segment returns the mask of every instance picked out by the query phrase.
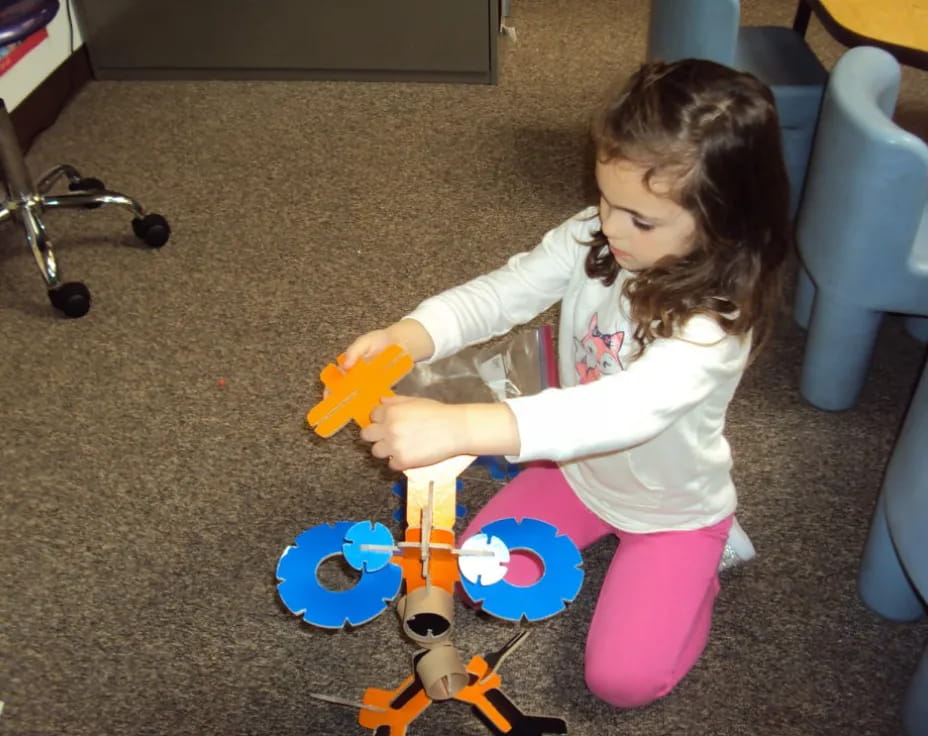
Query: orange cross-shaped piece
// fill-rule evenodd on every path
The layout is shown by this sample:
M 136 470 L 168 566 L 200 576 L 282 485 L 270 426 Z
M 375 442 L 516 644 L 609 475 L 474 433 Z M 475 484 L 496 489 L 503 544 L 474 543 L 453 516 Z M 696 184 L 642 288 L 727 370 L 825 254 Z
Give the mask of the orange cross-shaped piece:
M 495 672 L 491 673 L 490 665 L 480 655 L 475 655 L 468 664 L 466 670 L 472 676 L 470 683 L 457 693 L 453 698 L 474 705 L 492 722 L 501 733 L 509 733 L 512 729 L 512 725 L 487 698 L 487 691 L 500 688 L 502 678 Z
M 378 734 L 382 733 L 384 726 L 388 736 L 405 736 L 409 724 L 431 705 L 431 700 L 414 676 L 410 676 L 394 691 L 387 691 L 376 688 L 368 688 L 362 698 L 362 704 L 367 707 L 360 709 L 358 720 L 360 726 L 373 730 Z
M 409 676 L 394 692 L 368 687 L 362 698 L 363 707 L 359 712 L 358 723 L 363 727 L 374 730 L 379 735 L 383 728 L 388 736 L 405 736 L 409 725 L 431 705 L 432 701 L 414 676 Z M 479 709 L 501 733 L 510 733 L 512 726 L 507 719 L 487 698 L 487 691 L 500 688 L 501 678 L 496 672 L 491 673 L 489 664 L 480 656 L 474 656 L 465 668 L 471 676 L 471 682 L 453 697 L 457 700 L 468 703 Z
M 344 353 L 337 358 L 338 365 L 329 363 L 322 371 L 320 377 L 329 394 L 308 412 L 307 421 L 321 437 L 330 437 L 352 419 L 362 428 L 370 423 L 370 413 L 382 398 L 394 396 L 391 387 L 406 375 L 414 366 L 412 358 L 396 345 L 391 345 L 369 360 L 360 359 L 350 370 L 344 371 Z

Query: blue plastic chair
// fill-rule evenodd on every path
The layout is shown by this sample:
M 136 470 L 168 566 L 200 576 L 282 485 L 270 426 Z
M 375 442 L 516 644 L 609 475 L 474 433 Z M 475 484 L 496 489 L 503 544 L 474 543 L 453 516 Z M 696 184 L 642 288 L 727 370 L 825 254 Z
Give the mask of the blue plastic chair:
M 865 549 L 858 581 L 860 596 L 869 607 L 888 619 L 902 621 L 918 620 L 926 615 L 925 601 L 928 596 L 928 545 L 925 538 L 928 531 L 928 455 L 924 441 L 928 434 L 928 363 L 926 365 L 889 462 Z M 903 722 L 910 736 L 928 736 L 928 647 L 926 647 L 906 693 L 903 708 Z
M 784 157 L 790 182 L 791 211 L 795 213 L 801 195 L 816 123 L 828 73 L 800 34 L 788 27 L 768 26 L 740 26 L 740 0 L 651 0 L 647 53 L 647 58 L 671 61 L 686 58 L 706 59 L 752 73 L 772 89 L 779 117 Z
M 858 47 L 845 52 L 833 69 L 826 92 L 797 223 L 797 240 L 801 263 L 795 306 L 796 321 L 808 328 L 800 391 L 816 407 L 837 411 L 853 405 L 863 384 L 882 317 L 887 311 L 909 315 L 912 334 L 923 330 L 928 303 L 928 145 L 892 122 L 900 81 L 900 65 L 888 52 L 870 47 Z
M 100 179 L 82 177 L 73 166 L 63 164 L 54 167 L 35 182 L 27 168 L 15 129 L 4 102 L 0 99 L 0 171 L 5 189 L 0 202 L 0 222 L 13 221 L 19 224 L 47 285 L 47 293 L 52 305 L 69 317 L 82 317 L 90 308 L 90 292 L 82 282 L 62 282 L 61 275 L 42 217 L 44 210 L 52 208 L 90 208 L 113 204 L 124 207 L 133 214 L 132 227 L 136 236 L 152 247 L 160 247 L 168 240 L 170 229 L 166 219 L 155 213 L 146 214 L 139 202 L 120 193 L 106 190 Z M 0 0 L 0 46 L 21 41 L 49 24 L 59 10 L 59 0 Z M 55 183 L 62 178 L 68 178 L 70 194 L 49 194 Z

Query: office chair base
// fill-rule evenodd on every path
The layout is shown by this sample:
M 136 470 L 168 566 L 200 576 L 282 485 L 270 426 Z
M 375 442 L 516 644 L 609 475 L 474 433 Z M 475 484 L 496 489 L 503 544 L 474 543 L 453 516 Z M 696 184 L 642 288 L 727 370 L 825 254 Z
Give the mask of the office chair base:
M 135 236 L 152 248 L 160 248 L 168 241 L 171 231 L 167 220 L 158 213 L 146 213 L 139 202 L 123 194 L 105 189 L 101 180 L 82 176 L 70 165 L 58 165 L 42 178 L 37 186 L 24 189 L 28 194 L 17 199 L 8 198 L 0 210 L 0 223 L 10 219 L 18 220 L 24 228 L 27 239 L 48 289 L 48 295 L 52 306 L 70 318 L 82 318 L 89 310 L 92 301 L 89 289 L 81 282 L 62 282 L 54 251 L 41 217 L 43 210 L 57 208 L 77 208 L 94 209 L 104 205 L 117 205 L 132 212 L 131 226 Z M 51 195 L 47 193 L 57 179 L 63 176 L 69 178 L 69 194 Z
M 103 205 L 115 205 L 129 211 L 132 216 L 131 224 L 134 235 L 151 247 L 160 249 L 170 238 L 170 228 L 164 216 L 146 212 L 138 201 L 121 193 L 107 189 L 100 179 L 82 176 L 76 168 L 68 164 L 57 164 L 35 182 L 27 168 L 6 107 L 0 99 L 0 178 L 4 192 L 0 193 L 0 222 L 13 221 L 19 225 L 46 284 L 51 305 L 69 317 L 77 318 L 87 313 L 91 305 L 90 291 L 81 282 L 63 282 L 52 243 L 43 220 L 44 211 L 59 208 L 97 209 Z M 50 194 L 56 182 L 67 179 L 68 194 Z
M 21 233 L 34 257 L 45 283 L 51 304 L 69 317 L 77 318 L 87 313 L 91 305 L 90 291 L 81 282 L 63 282 L 52 243 L 43 220 L 44 211 L 56 208 L 76 208 L 95 209 L 103 205 L 117 205 L 132 212 L 132 229 L 136 236 L 151 247 L 162 247 L 171 235 L 168 223 L 162 216 L 145 212 L 139 202 L 118 192 L 108 190 L 100 179 L 82 176 L 74 166 L 59 163 L 35 182 L 27 166 L 15 128 L 4 100 L 0 97 L 0 224 L 11 221 L 20 226 Z M 12 44 L 47 26 L 58 11 L 59 0 L 25 0 L 17 3 L 3 2 L 4 11 L 0 27 L 1 45 Z M 67 179 L 69 193 L 60 195 L 48 194 L 60 179 Z
M 34 199 L 16 209 L 16 216 L 25 226 L 28 240 L 48 289 L 48 295 L 52 306 L 69 318 L 80 318 L 89 311 L 91 304 L 91 293 L 83 282 L 60 282 L 60 275 L 51 241 L 48 237 L 40 214 L 42 210 L 54 208 L 97 208 L 105 204 L 115 204 L 127 209 L 134 215 L 131 224 L 134 235 L 152 248 L 159 248 L 167 242 L 171 232 L 168 222 L 162 215 L 155 213 L 146 213 L 138 202 L 125 195 L 105 189 L 101 181 L 91 178 L 82 178 L 69 166 L 56 167 L 59 174 L 66 171 L 74 174 L 68 189 L 75 193 L 63 195 L 37 195 Z M 13 211 L 9 202 L 0 212 L 0 222 L 10 217 Z M 53 176 L 46 176 L 37 188 L 41 191 L 50 185 Z

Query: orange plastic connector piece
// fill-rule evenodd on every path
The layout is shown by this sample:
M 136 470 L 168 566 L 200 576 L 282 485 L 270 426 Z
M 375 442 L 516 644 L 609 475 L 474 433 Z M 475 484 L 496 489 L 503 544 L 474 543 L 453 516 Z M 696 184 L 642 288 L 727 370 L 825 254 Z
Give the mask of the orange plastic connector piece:
M 404 541 L 413 543 L 417 546 L 403 548 L 400 554 L 393 556 L 392 562 L 401 566 L 406 594 L 427 584 L 422 574 L 422 564 L 420 554 L 421 528 L 407 528 Z M 429 569 L 430 583 L 454 595 L 454 586 L 460 577 L 457 558 L 450 549 L 431 548 L 429 555 Z M 446 529 L 433 528 L 430 537 L 431 543 L 454 547 L 455 534 Z
M 370 424 L 370 413 L 382 398 L 393 396 L 391 388 L 413 368 L 414 363 L 411 357 L 396 345 L 391 345 L 368 361 L 361 359 L 347 371 L 343 369 L 345 354 L 338 356 L 336 364 L 329 364 L 321 371 L 320 378 L 330 393 L 307 413 L 307 422 L 321 437 L 330 437 L 352 419 L 362 428 Z
M 415 686 L 415 676 L 410 676 L 393 692 L 375 688 L 368 688 L 362 698 L 362 704 L 370 707 L 361 709 L 357 720 L 360 726 L 376 731 L 384 726 L 388 727 L 390 736 L 406 736 L 407 728 L 432 702 L 423 688 Z

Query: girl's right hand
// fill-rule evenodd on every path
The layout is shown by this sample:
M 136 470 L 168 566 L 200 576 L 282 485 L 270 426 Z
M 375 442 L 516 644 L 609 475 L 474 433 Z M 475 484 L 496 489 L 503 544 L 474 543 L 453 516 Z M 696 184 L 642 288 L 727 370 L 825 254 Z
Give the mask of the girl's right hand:
M 344 369 L 349 369 L 360 359 L 370 359 L 392 344 L 398 345 L 417 362 L 431 357 L 435 349 L 433 341 L 427 331 L 417 320 L 403 319 L 384 328 L 365 333 L 353 341 L 345 351 Z
M 345 362 L 340 366 L 343 372 L 348 370 L 360 359 L 368 359 L 373 357 L 392 343 L 387 328 L 382 328 L 361 335 L 352 342 L 345 351 Z M 323 387 L 323 398 L 327 398 L 330 393 L 329 387 Z
M 345 351 L 344 369 L 349 369 L 360 359 L 370 359 L 394 343 L 391 339 L 387 328 L 382 328 L 364 334 L 355 339 Z

